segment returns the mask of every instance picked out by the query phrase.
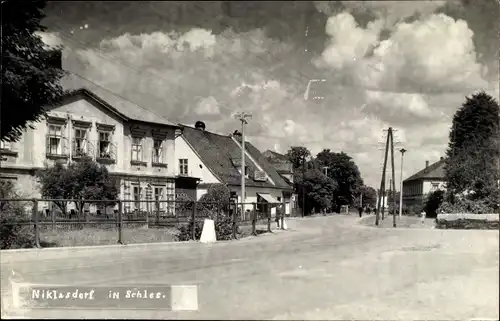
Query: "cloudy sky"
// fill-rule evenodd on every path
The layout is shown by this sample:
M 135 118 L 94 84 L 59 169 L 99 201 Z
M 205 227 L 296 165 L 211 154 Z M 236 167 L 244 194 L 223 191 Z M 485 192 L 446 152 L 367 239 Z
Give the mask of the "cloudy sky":
M 291 146 L 306 146 L 315 154 L 325 148 L 348 153 L 356 161 L 367 184 L 378 187 L 380 181 L 384 130 L 390 126 L 396 129 L 397 148 L 406 147 L 404 178 L 422 169 L 426 160 L 433 162 L 444 156 L 452 115 L 466 97 L 477 90 L 484 90 L 499 98 L 498 36 L 500 29 L 498 23 L 499 5 L 497 0 L 454 1 L 272 2 L 181 2 L 129 1 L 49 2 L 43 23 L 49 29 L 41 35 L 47 44 L 64 46 L 64 68 L 175 122 L 191 124 L 200 119 L 207 124 L 207 130 L 227 134 L 239 129 L 240 123 L 232 116 L 239 111 L 251 112 L 253 116 L 248 126 L 248 139 L 263 151 L 269 148 L 283 153 Z M 308 81 L 325 79 L 311 84 L 309 96 L 305 95 Z M 396 160 L 398 182 L 400 157 L 398 152 Z

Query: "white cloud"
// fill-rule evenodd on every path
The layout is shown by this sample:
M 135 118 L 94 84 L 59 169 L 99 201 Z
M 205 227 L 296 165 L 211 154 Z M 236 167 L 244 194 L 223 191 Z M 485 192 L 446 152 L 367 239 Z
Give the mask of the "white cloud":
M 391 6 L 371 2 L 363 5 L 365 9 L 374 11 L 377 19 L 364 28 L 357 24 L 349 11 L 358 10 L 356 3 L 348 4 L 349 10 L 329 18 L 324 28 L 329 38 L 316 61 L 318 67 L 330 71 L 333 80 L 327 77 L 324 103 L 314 103 L 304 100 L 303 95 L 308 79 L 302 79 L 292 73 L 303 52 L 293 44 L 269 38 L 261 28 L 239 34 L 229 29 L 217 34 L 208 30 L 196 28 L 183 32 L 157 32 L 146 34 L 127 34 L 101 41 L 98 48 L 75 48 L 73 43 L 67 43 L 65 53 L 71 63 L 68 68 L 117 93 L 176 122 L 191 124 L 198 120 L 205 120 L 208 130 L 226 134 L 240 128 L 240 123 L 232 116 L 237 112 L 243 111 L 253 114 L 247 128 L 248 139 L 263 151 L 267 149 L 278 150 L 284 154 L 290 146 L 305 145 L 314 155 L 326 147 L 334 151 L 345 151 L 355 159 L 367 183 L 377 187 L 380 176 L 384 130 L 391 126 L 397 129 L 396 137 L 408 151 L 405 157 L 405 177 L 421 169 L 427 160 L 437 161 L 446 148 L 450 118 L 469 93 L 470 87 L 481 87 L 486 83 L 481 78 L 483 66 L 477 63 L 471 32 L 466 23 L 431 13 L 440 5 L 426 2 L 424 7 L 406 2 L 410 8 L 401 5 Z M 374 88 L 387 87 L 411 92 L 406 94 L 362 90 L 362 86 Z M 424 95 L 417 93 L 425 88 L 437 91 L 456 90 L 457 94 Z M 335 79 L 349 79 L 358 89 L 335 87 Z M 279 76 L 269 71 L 287 63 L 289 73 Z M 421 12 L 421 18 L 409 23 L 401 23 L 402 19 Z M 44 42 L 56 43 L 57 35 L 47 33 Z M 390 33 L 382 40 L 379 35 L 388 29 Z M 399 153 L 396 154 L 396 169 L 399 173 Z M 497 85 L 491 91 L 499 90 Z
M 199 100 L 199 101 L 196 108 L 195 109 L 196 114 L 201 115 L 216 115 L 220 113 L 220 111 L 217 100 L 212 96 L 211 96 Z

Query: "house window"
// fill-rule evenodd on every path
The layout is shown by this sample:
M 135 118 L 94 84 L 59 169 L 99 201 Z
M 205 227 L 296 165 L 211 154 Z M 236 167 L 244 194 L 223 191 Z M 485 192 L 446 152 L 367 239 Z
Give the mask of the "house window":
M 131 160 L 134 161 L 142 161 L 142 138 L 136 137 L 132 137 L 132 156 Z
M 163 163 L 163 140 L 156 139 L 154 140 L 153 149 L 153 163 L 155 163 L 159 164 Z
M 11 144 L 10 142 L 0 141 L 0 149 L 6 150 L 10 150 L 11 148 Z
M 99 151 L 98 156 L 99 154 L 99 158 L 111 159 L 112 158 L 111 153 L 111 144 L 112 146 L 111 139 L 111 132 L 107 131 L 99 131 L 99 139 L 98 143 Z
M 188 159 L 179 159 L 179 174 L 182 175 L 188 175 Z
M 131 204 L 130 199 L 130 186 L 128 183 L 124 185 L 124 201 L 125 199 L 124 205 L 124 209 L 125 213 L 131 212 L 130 211 Z
M 164 207 L 164 202 L 161 201 L 163 201 L 164 189 L 161 187 L 156 187 L 155 186 L 154 191 L 155 209 L 158 211 L 163 209 Z
M 141 198 L 142 188 L 138 186 L 134 186 L 133 189 L 133 193 L 134 199 L 135 209 L 140 209 L 140 204 Z
M 87 130 L 82 128 L 75 128 L 74 131 L 74 151 L 73 149 L 74 156 L 85 156 L 86 154 L 86 148 Z
M 53 124 L 49 124 L 47 142 L 47 153 L 51 155 L 63 155 L 63 126 L 61 125 Z

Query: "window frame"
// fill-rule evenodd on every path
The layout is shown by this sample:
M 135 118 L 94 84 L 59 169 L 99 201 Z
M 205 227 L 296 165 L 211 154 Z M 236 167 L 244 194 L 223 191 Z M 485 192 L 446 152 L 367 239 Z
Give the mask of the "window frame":
M 152 162 L 156 164 L 164 164 L 164 150 L 165 140 L 163 139 L 153 139 L 153 157 Z M 158 148 L 157 144 L 158 142 L 160 143 Z M 159 154 L 158 152 L 159 150 Z
M 98 146 L 98 157 L 96 158 L 105 159 L 113 159 L 111 148 L 113 135 L 113 131 L 111 130 L 103 129 L 99 129 L 97 130 L 98 136 L 98 142 L 97 140 Z M 105 152 L 104 153 L 108 155 L 110 157 L 106 157 L 106 155 L 103 156 L 103 150 L 102 147 L 101 142 L 104 142 L 108 144 Z M 101 139 L 101 135 L 105 135 L 105 138 L 107 135 L 107 140 L 105 140 Z
M 131 161 L 134 162 L 143 162 L 143 146 L 144 138 L 142 137 L 136 136 L 132 136 L 131 141 Z M 135 154 L 137 158 L 134 158 L 134 152 Z M 136 140 L 138 140 L 138 144 L 137 142 Z
M 64 149 L 64 139 L 66 138 L 64 134 L 66 127 L 65 123 L 54 122 L 49 120 L 47 123 L 46 155 L 51 156 L 65 156 Z M 54 152 L 53 143 L 52 145 L 53 140 L 58 142 Z
M 179 175 L 184 175 L 184 176 L 188 175 L 189 163 L 187 158 L 180 158 L 179 161 Z

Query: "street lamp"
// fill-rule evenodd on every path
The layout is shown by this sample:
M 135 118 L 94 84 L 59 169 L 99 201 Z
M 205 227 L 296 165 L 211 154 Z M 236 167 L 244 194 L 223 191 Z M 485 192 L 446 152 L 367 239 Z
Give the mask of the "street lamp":
M 401 152 L 401 161 L 400 180 L 400 193 L 399 212 L 399 217 L 400 219 L 402 215 L 403 195 L 403 161 L 404 153 L 408 150 L 406 150 L 403 148 L 402 147 L 399 151 Z

